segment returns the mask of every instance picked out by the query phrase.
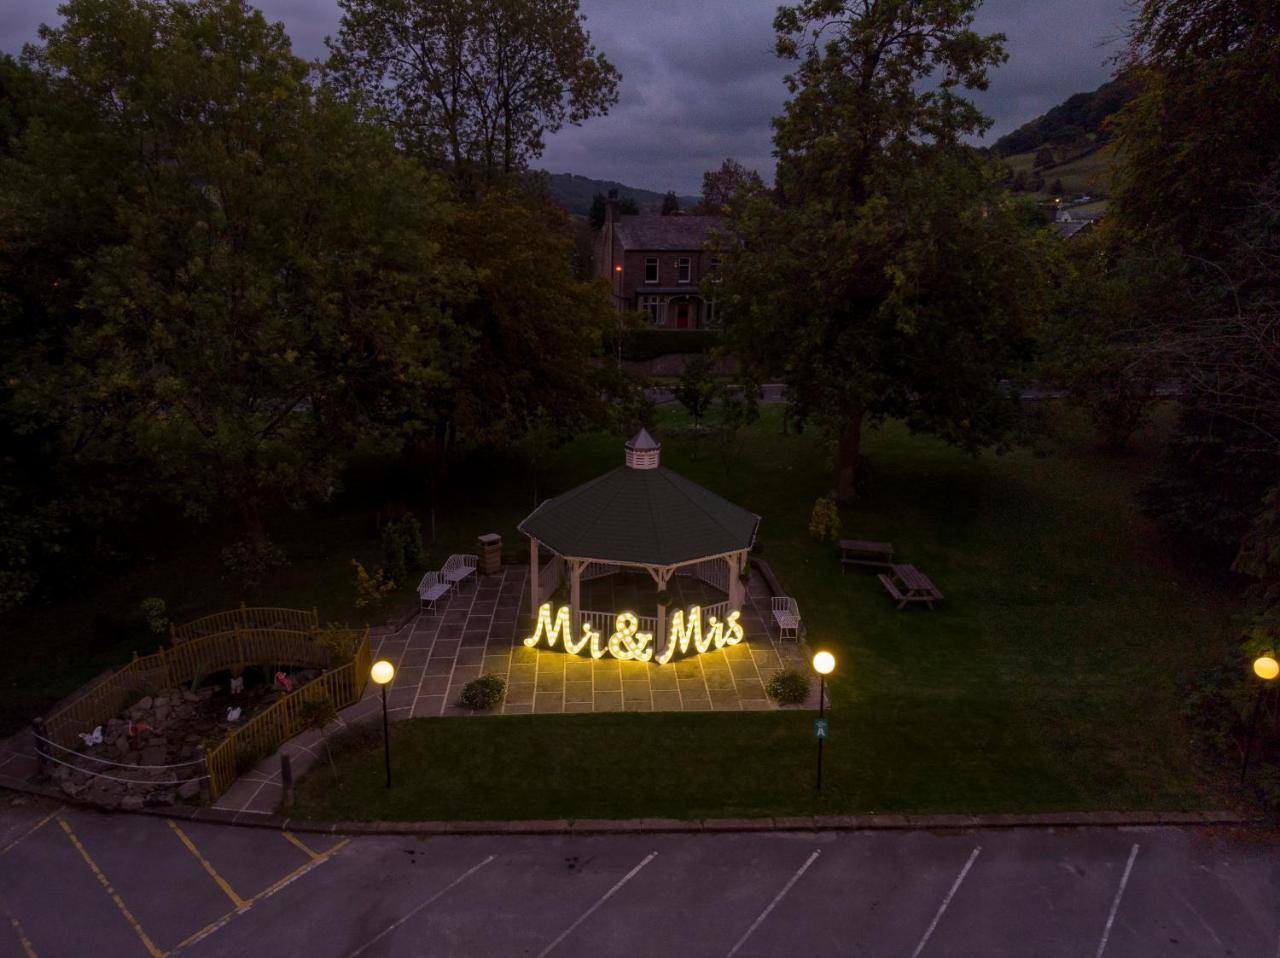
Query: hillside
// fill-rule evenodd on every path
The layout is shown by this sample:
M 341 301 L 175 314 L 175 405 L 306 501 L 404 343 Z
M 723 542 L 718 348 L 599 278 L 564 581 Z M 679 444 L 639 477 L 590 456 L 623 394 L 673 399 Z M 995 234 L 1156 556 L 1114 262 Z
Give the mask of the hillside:
M 1092 143 L 1104 143 L 1108 137 L 1104 125 L 1106 119 L 1120 109 L 1133 95 L 1132 88 L 1122 80 L 1111 80 L 1093 91 L 1075 94 L 1042 115 L 997 140 L 992 147 L 992 152 L 1005 157 L 1035 151 L 1044 146 L 1063 148 L 1082 148 Z
M 1062 195 L 1087 194 L 1096 197 L 1105 197 L 1110 191 L 1111 172 L 1115 154 L 1115 144 L 1104 143 L 1066 158 L 1061 162 L 1035 168 L 1037 150 L 1004 157 L 1004 163 L 1013 173 L 1012 187 L 1015 192 L 1039 193 L 1048 196 L 1058 195 L 1054 187 L 1060 183 Z
M 664 193 L 630 187 L 615 181 L 599 180 L 574 174 L 541 172 L 548 179 L 552 196 L 572 214 L 585 216 L 589 211 L 593 197 L 597 193 L 607 194 L 610 189 L 617 189 L 620 196 L 628 196 L 634 199 L 642 212 L 655 212 L 660 209 Z M 679 196 L 682 209 L 691 209 L 701 198 L 696 196 Z

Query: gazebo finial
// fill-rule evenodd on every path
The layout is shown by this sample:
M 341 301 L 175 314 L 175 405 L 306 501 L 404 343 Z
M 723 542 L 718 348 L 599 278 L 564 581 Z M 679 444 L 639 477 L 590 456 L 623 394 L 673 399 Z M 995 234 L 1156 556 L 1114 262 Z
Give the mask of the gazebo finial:
M 639 432 L 625 444 L 625 462 L 627 467 L 634 469 L 655 469 L 659 467 L 660 451 L 660 444 L 642 427 Z

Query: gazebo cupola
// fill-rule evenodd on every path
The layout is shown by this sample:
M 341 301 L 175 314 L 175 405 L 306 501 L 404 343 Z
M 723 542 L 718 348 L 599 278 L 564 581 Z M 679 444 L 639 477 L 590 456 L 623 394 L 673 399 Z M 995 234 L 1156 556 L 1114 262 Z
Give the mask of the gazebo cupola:
M 543 503 L 518 525 L 530 540 L 530 607 L 535 627 L 531 645 L 548 634 L 570 636 L 564 645 L 570 651 L 665 663 L 677 654 L 737 641 L 742 635 L 737 622 L 744 598 L 743 577 L 760 518 L 661 465 L 659 443 L 643 428 L 625 444 L 624 465 Z

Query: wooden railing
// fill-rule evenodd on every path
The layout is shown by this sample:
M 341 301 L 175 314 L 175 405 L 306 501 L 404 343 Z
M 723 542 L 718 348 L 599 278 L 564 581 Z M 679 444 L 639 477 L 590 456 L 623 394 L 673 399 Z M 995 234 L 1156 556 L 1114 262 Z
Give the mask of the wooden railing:
M 287 664 L 296 666 L 326 668 L 331 664 L 332 652 L 314 642 L 315 630 L 299 631 L 259 628 L 234 630 L 202 636 L 147 656 L 135 656 L 134 660 L 88 688 L 76 699 L 45 718 L 46 736 L 63 747 L 74 746 L 77 735 L 109 720 L 130 704 L 145 689 L 160 689 L 188 683 L 197 678 L 224 669 L 237 669 L 252 664 Z
M 291 631 L 313 631 L 319 628 L 318 614 L 316 610 L 305 610 L 263 607 L 247 607 L 243 602 L 239 608 L 209 615 L 178 626 L 171 626 L 171 638 L 175 645 L 195 638 L 236 630 L 250 630 L 273 629 Z
M 238 776 L 278 749 L 280 745 L 306 728 L 310 718 L 305 714 L 308 703 L 329 698 L 336 712 L 360 700 L 368 681 L 371 663 L 369 632 L 367 626 L 352 660 L 321 675 L 308 684 L 285 696 L 238 728 L 231 731 L 225 739 L 207 753 L 210 798 L 215 799 L 226 791 Z

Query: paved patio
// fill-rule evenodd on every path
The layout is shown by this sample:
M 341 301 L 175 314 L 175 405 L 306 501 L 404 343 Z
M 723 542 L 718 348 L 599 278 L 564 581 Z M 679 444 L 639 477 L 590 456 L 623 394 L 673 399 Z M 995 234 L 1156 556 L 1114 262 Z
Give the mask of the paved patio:
M 434 613 L 421 615 L 397 633 L 378 638 L 374 657 L 391 659 L 398 669 L 388 697 L 394 718 L 472 714 L 457 704 L 463 685 L 483 674 L 498 674 L 508 682 L 507 697 L 499 710 L 504 714 L 628 711 L 762 710 L 776 708 L 763 691 L 765 683 L 785 663 L 805 665 L 806 655 L 798 642 L 776 640 L 768 628 L 770 595 L 765 582 L 753 576 L 742 618 L 746 638 L 742 643 L 663 665 L 567 655 L 563 651 L 526 648 L 521 641 L 532 633 L 528 611 L 527 566 L 506 566 L 500 574 L 489 576 L 455 594 Z M 583 601 L 602 603 L 631 592 L 635 587 L 625 575 L 592 581 Z M 683 597 L 706 601 L 695 579 L 678 583 L 677 588 L 695 590 Z M 601 603 L 601 609 L 623 608 Z

